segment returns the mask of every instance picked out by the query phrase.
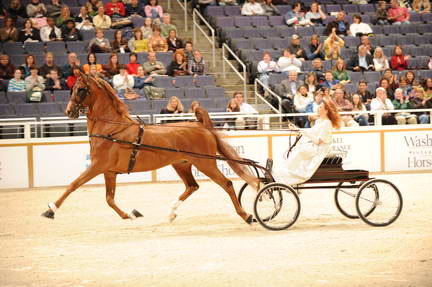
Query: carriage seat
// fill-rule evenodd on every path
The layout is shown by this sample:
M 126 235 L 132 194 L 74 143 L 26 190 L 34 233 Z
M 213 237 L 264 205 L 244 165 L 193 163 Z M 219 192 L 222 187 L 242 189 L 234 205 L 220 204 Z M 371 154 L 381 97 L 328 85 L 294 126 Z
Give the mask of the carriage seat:
M 321 164 L 319 168 L 337 168 L 342 167 L 342 163 L 343 161 L 342 157 L 338 156 L 329 156 L 325 157 Z

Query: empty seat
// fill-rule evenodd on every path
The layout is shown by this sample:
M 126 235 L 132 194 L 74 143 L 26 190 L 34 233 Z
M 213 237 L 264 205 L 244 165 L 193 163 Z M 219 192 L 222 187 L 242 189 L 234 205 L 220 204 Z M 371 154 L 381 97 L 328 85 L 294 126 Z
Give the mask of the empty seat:
M 129 101 L 132 113 L 135 114 L 140 115 L 138 114 L 143 114 L 144 111 L 150 110 L 152 109 L 151 102 L 147 100 L 136 100 L 132 101 Z
M 208 98 L 224 98 L 225 96 L 224 92 L 224 88 L 222 87 L 205 87 L 205 92 Z
M 70 96 L 70 91 L 68 90 L 54 90 L 53 95 L 55 99 L 56 102 L 69 102 Z
M 9 118 L 15 116 L 15 112 L 14 105 L 10 104 L 0 104 L 0 118 Z
M 359 11 L 360 12 L 364 14 L 367 13 L 375 13 L 376 11 L 376 10 L 373 4 L 365 4 L 361 5 L 358 5 Z
M 95 37 L 95 32 L 93 31 L 87 31 L 83 30 L 81 31 L 80 31 L 82 35 L 83 40 L 90 40 Z
M 255 28 L 251 27 L 242 27 L 243 33 L 243 37 L 246 38 L 259 38 L 261 36 L 259 30 Z
M 381 76 L 380 72 L 372 71 L 365 71 L 363 74 L 363 79 L 367 82 L 369 83 L 379 81 L 379 80 L 381 77 Z
M 400 33 L 404 34 L 408 34 L 410 33 L 414 34 L 417 33 L 416 25 L 401 25 L 400 28 Z
M 345 11 L 345 13 L 353 14 L 351 13 L 358 13 L 359 11 L 358 7 L 363 5 L 346 4 L 342 6 L 343 8 L 341 9 Z
M 54 41 L 50 42 L 47 42 L 46 45 L 46 50 L 53 53 L 57 55 L 58 54 L 65 54 L 66 50 L 65 45 L 65 43 L 61 41 Z
M 216 17 L 223 16 L 225 15 L 223 7 L 219 6 L 208 6 L 205 11 L 206 16 L 211 17 Z
M 428 24 L 418 24 L 420 25 L 416 25 L 417 31 L 417 33 L 423 34 L 425 33 L 429 33 L 432 29 L 432 25 Z
M 213 99 L 209 98 L 200 98 L 202 99 L 198 99 L 198 101 L 200 104 L 200 106 L 206 109 L 213 108 L 215 107 L 215 101 L 214 103 Z
M 176 78 L 175 76 L 174 86 L 177 87 L 181 88 L 182 87 L 193 87 L 193 77 L 191 76 L 177 76 Z
M 18 42 L 5 42 L 7 43 L 3 43 L 3 52 L 8 55 L 18 55 L 26 53 L 22 46 L 22 43 Z
M 272 49 L 273 48 L 273 44 L 272 42 L 265 39 L 261 39 L 257 38 L 259 39 L 251 39 L 253 44 L 252 44 L 255 48 L 255 49 L 259 50 L 263 50 Z
M 67 50 L 74 53 L 81 54 L 86 53 L 86 45 L 81 41 L 74 41 L 70 42 L 66 42 Z
M 191 87 L 193 88 L 184 88 L 185 98 L 188 99 L 195 99 L 207 97 L 206 96 L 203 88 Z
M 415 23 L 419 24 L 419 22 L 422 22 L 422 18 L 421 18 L 420 14 L 414 13 L 416 12 L 411 12 L 411 15 L 409 20 L 411 23 Z
M 237 27 L 251 27 L 252 25 L 252 21 L 251 17 L 245 16 L 238 16 L 234 18 L 234 25 Z
M 259 27 L 258 30 L 261 37 L 268 39 L 268 38 L 272 38 L 279 37 L 279 32 L 275 29 L 271 27 L 267 26 L 268 27 Z
M 348 36 L 344 38 L 346 48 L 347 47 L 356 47 L 360 44 L 360 40 L 359 37 L 356 37 Z
M 326 28 L 327 27 L 319 26 L 314 26 L 313 29 L 314 29 L 314 33 L 320 35 L 318 36 L 323 36 L 325 32 Z
M 269 21 L 267 17 L 265 16 L 252 16 L 251 18 L 251 22 L 252 26 L 257 27 L 269 26 Z
M 0 92 L 0 104 L 7 104 L 8 102 L 8 98 L 7 100 L 6 93 L 4 92 Z
M 330 13 L 334 12 L 338 12 L 342 10 L 341 6 L 337 4 L 333 5 L 326 5 L 326 12 L 330 14 Z
M 430 43 L 430 39 L 427 39 L 429 38 L 422 36 L 424 35 L 413 35 L 414 40 L 414 44 L 417 45 L 422 46 L 420 45 L 428 44 Z
M 241 13 L 240 6 L 233 6 L 227 5 L 225 6 L 224 7 L 224 11 L 226 16 L 236 16 L 241 15 Z
M 400 34 L 400 26 L 396 25 L 387 25 L 383 26 L 383 31 L 386 35 L 399 34 Z
M 22 117 L 34 117 L 38 115 L 38 110 L 37 112 L 36 104 L 28 103 L 24 104 L 16 104 L 15 107 L 15 111 L 17 116 Z
M 234 18 L 232 17 L 217 17 L 215 23 L 218 28 L 225 27 L 234 27 Z
M 291 27 L 278 27 L 276 28 L 279 33 L 280 37 L 285 38 L 289 38 L 295 33 L 295 29 Z
M 426 23 L 431 23 L 432 21 L 432 13 L 424 13 L 426 14 L 422 14 L 421 17 L 421 21 L 425 22 Z
M 179 98 L 183 98 L 184 97 L 184 93 L 183 89 L 177 88 L 165 88 L 166 96 L 167 99 L 172 98 L 170 97 L 175 96 Z
M 9 92 L 8 91 L 7 96 L 9 103 L 15 103 L 17 104 L 26 103 L 27 97 L 27 93 L 25 92 Z
M 362 78 L 362 73 L 360 72 L 348 71 L 349 76 L 350 76 L 352 84 L 353 83 L 358 83 Z
M 155 111 L 155 112 L 159 114 L 162 108 L 166 107 L 168 102 L 168 99 L 156 99 L 151 101 L 153 111 L 154 109 Z M 183 103 L 183 100 L 182 101 Z
M 288 77 L 284 74 L 274 73 L 269 75 L 269 86 L 273 86 L 280 83 L 283 80 L 287 78 Z
M 174 87 L 173 86 L 173 78 L 168 76 L 157 76 L 159 77 L 155 77 L 153 84 L 157 87 L 170 88 Z
M 173 57 L 173 53 L 170 51 L 168 52 L 157 52 L 157 54 L 156 56 L 158 61 L 161 61 L 165 66 L 166 68 L 172 61 Z
M 39 103 L 38 106 L 39 114 L 41 117 L 58 116 L 63 116 L 64 114 L 60 107 L 57 103 L 53 102 L 47 102 L 45 103 Z
M 137 27 L 139 28 L 143 26 L 144 24 L 144 22 L 145 18 L 141 17 L 132 17 L 132 22 L 134 27 L 137 28 Z
M 296 32 L 298 34 L 304 37 L 310 36 L 315 33 L 314 32 L 313 27 L 297 27 Z
M 27 52 L 27 53 L 31 53 L 35 55 L 42 55 L 44 52 L 44 43 L 42 42 L 25 42 L 24 45 L 24 47 Z
M 272 26 L 282 26 L 287 25 L 284 22 L 283 16 L 270 16 L 268 22 L 269 25 Z
M 215 86 L 215 81 L 213 76 L 209 75 L 204 75 L 200 76 L 197 76 L 195 80 L 195 84 L 197 87 L 214 86 Z
M 267 40 L 271 42 L 274 49 L 283 49 L 289 46 L 289 40 L 285 38 L 272 38 Z

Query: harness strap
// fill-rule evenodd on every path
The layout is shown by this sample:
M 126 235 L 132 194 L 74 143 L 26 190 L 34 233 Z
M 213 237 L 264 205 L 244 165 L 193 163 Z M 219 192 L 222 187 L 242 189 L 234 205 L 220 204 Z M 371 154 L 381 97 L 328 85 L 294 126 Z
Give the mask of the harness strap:
M 135 143 L 132 143 L 134 147 L 131 153 L 131 154 L 128 166 L 128 175 L 132 171 L 135 165 L 136 161 L 136 156 L 140 148 L 141 139 L 143 135 L 144 131 L 144 129 L 143 125 L 140 125 L 139 128 L 138 136 L 137 137 Z

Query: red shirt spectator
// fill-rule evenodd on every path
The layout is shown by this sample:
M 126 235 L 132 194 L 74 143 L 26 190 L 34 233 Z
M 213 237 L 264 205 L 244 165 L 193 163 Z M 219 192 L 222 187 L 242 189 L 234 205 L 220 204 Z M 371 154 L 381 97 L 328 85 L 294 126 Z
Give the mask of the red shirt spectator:
M 390 65 L 393 70 L 397 70 L 399 71 L 406 70 L 408 67 L 408 59 L 411 57 L 404 55 L 402 48 L 400 46 L 396 46 L 394 49 L 393 55 L 391 59 Z
M 137 70 L 139 66 L 142 66 L 138 63 L 137 62 L 137 54 L 135 53 L 131 53 L 129 57 L 129 62 L 126 66 L 127 73 L 130 75 L 137 75 Z
M 124 4 L 122 2 L 118 2 L 118 0 L 112 0 L 112 1 L 106 4 L 105 7 L 106 15 L 107 15 L 111 17 L 114 15 L 118 15 L 123 17 L 126 15 L 125 8 Z
M 393 22 L 396 23 L 405 23 L 403 22 L 409 23 L 410 14 L 407 8 L 403 7 L 400 7 L 400 6 L 397 0 L 392 0 L 391 3 L 391 8 L 388 9 L 388 19 Z

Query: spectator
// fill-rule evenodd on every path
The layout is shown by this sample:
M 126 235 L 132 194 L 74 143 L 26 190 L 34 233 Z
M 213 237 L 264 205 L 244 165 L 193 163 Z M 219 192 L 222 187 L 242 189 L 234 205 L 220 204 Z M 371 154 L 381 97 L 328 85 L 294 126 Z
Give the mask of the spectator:
M 420 86 L 416 86 L 413 90 L 413 94 L 410 98 L 410 103 L 412 108 L 426 108 L 427 100 L 425 97 L 423 88 Z M 429 113 L 423 112 L 425 113 L 418 114 L 418 122 L 421 124 L 429 124 L 430 122 L 430 118 Z
M 207 65 L 199 50 L 194 50 L 193 55 L 193 57 L 188 63 L 189 74 L 193 75 L 195 77 L 199 75 L 206 75 L 207 73 Z
M 10 80 L 9 80 L 7 92 L 25 92 L 26 90 L 26 84 L 24 80 L 22 78 L 22 72 L 20 69 L 16 69 L 14 73 L 14 77 Z
M 227 4 L 222 0 L 193 0 L 192 3 L 197 2 L 198 2 L 199 10 L 201 14 L 201 15 L 205 15 L 206 8 L 209 6 L 221 5 L 220 6 Z
M 172 96 L 169 100 L 167 106 L 161 109 L 160 114 L 171 114 L 182 113 L 184 112 L 184 108 L 182 103 L 181 103 L 180 99 L 174 96 Z
M 327 18 L 326 14 L 322 11 L 321 6 L 318 2 L 312 2 L 310 7 L 310 11 L 306 13 L 305 18 L 314 24 L 322 25 L 324 20 Z
M 141 66 L 137 61 L 137 54 L 135 53 L 131 53 L 129 56 L 129 62 L 126 66 L 127 72 L 129 75 L 133 75 L 133 76 L 137 75 L 137 70 L 139 66 Z
M 124 4 L 121 1 L 117 0 L 111 0 L 111 2 L 106 3 L 105 6 L 105 14 L 109 16 L 112 20 L 115 18 L 122 18 L 126 16 L 126 12 Z
M 28 17 L 33 18 L 41 18 L 46 16 L 47 12 L 47 10 L 44 4 L 39 2 L 41 1 L 39 0 L 31 0 L 31 2 L 27 5 L 26 10 Z
M 351 100 L 351 102 L 353 106 L 353 111 L 367 111 L 367 109 L 365 105 L 362 100 L 362 96 L 358 94 L 353 94 Z M 364 113 L 365 114 L 355 114 L 353 117 L 356 122 L 361 126 L 367 126 L 369 125 L 368 120 L 368 114 Z
M 60 78 L 57 72 L 57 70 L 51 70 L 50 75 L 50 76 L 46 81 L 46 87 L 45 89 L 50 91 L 59 90 L 67 90 L 68 88 L 64 80 Z
M 367 53 L 367 50 L 365 46 L 360 46 L 358 50 L 358 54 L 353 56 L 350 60 L 348 64 L 348 67 L 350 70 L 358 72 L 359 71 L 367 71 L 374 70 L 374 64 L 373 57 Z
M 77 68 L 80 68 L 80 62 L 76 54 L 74 53 L 69 53 L 68 56 L 68 63 L 61 68 L 62 74 L 61 74 L 63 79 L 67 80 L 68 78 L 69 77 L 74 75 L 73 70 Z
M 82 36 L 78 29 L 75 26 L 75 22 L 72 20 L 67 20 L 66 23 L 66 25 L 62 32 L 62 37 L 64 40 L 65 41 L 82 41 Z
M 427 78 L 424 82 L 424 88 L 425 94 L 425 98 L 428 100 L 432 99 L 432 78 Z
M 167 72 L 169 76 L 174 76 L 172 77 L 179 76 L 189 75 L 188 68 L 186 58 L 184 53 L 183 50 L 179 50 L 173 53 L 173 60 L 168 67 Z
M 410 86 L 414 86 L 416 82 L 417 82 L 416 77 L 413 71 L 407 71 L 405 75 L 407 80 L 407 82 Z
M 287 79 L 281 81 L 280 85 L 276 86 L 275 91 L 282 99 L 281 106 L 284 113 L 291 113 L 295 111 L 293 101 L 299 87 L 303 85 L 303 81 L 298 79 L 298 73 L 295 71 L 289 71 Z M 274 107 L 279 108 L 279 102 L 275 99 L 271 99 L 271 102 Z
M 256 0 L 247 0 L 249 1 L 245 3 L 241 9 L 241 15 L 246 16 L 256 16 L 263 15 L 266 13 L 260 3 L 256 2 Z
M 111 27 L 112 23 L 111 18 L 107 15 L 105 15 L 105 10 L 103 6 L 99 6 L 97 12 L 97 16 L 96 14 L 93 18 L 93 24 L 96 30 L 97 29 L 108 29 Z
M 351 82 L 351 78 L 346 69 L 346 65 L 344 60 L 340 58 L 337 60 L 333 70 L 333 78 L 337 80 L 338 80 L 341 85 L 345 85 Z
M 191 61 L 193 57 L 193 51 L 194 51 L 192 42 L 189 40 L 185 42 L 185 47 L 184 49 L 186 58 L 189 63 L 190 59 Z
M 324 52 L 323 43 L 320 43 L 319 37 L 317 34 L 313 34 L 310 39 L 309 49 L 308 49 L 306 53 L 308 61 L 309 60 L 314 60 L 315 58 L 319 58 L 322 60 L 326 59 L 325 58 Z
M 59 17 L 57 17 L 56 22 L 56 26 L 60 28 L 61 29 L 65 28 L 67 21 L 70 20 L 73 22 L 74 22 L 74 20 L 71 14 L 70 10 L 68 6 L 64 6 L 61 8 L 61 12 Z
M 1 54 L 3 55 L 0 55 L 0 80 L 8 80 L 14 77 L 15 67 L 10 62 L 9 56 L 5 54 Z
M 339 81 L 333 78 L 333 72 L 331 71 L 327 71 L 325 74 L 325 80 L 321 85 L 321 87 L 332 89 L 340 88 Z
M 177 51 L 179 49 L 183 49 L 183 41 L 177 37 L 176 30 L 173 29 L 169 31 L 169 35 L 167 38 L 168 50 L 173 52 L 173 53 Z
M 409 55 L 405 55 L 403 50 L 401 46 L 397 45 L 394 49 L 393 51 L 393 55 L 391 58 L 390 65 L 393 70 L 395 70 L 402 71 L 407 69 L 408 67 L 408 61 L 410 58 L 410 56 Z
M 316 120 L 319 118 L 318 113 L 318 109 L 322 102 L 323 96 L 323 92 L 320 88 L 320 90 L 317 90 L 314 94 L 314 101 L 309 104 L 306 108 L 306 113 L 310 113 L 312 115 L 308 115 L 307 120 L 305 124 L 305 128 L 309 128 L 313 126 L 314 126 Z
M 141 29 L 139 28 L 135 28 L 133 31 L 134 35 L 135 36 L 128 41 L 128 46 L 130 50 L 131 51 L 136 53 L 143 52 L 148 52 L 149 50 L 149 42 L 148 40 L 143 38 Z
M 315 72 L 310 72 L 306 75 L 304 83 L 309 93 L 313 94 L 314 93 L 319 89 L 319 84 L 317 80 L 317 77 Z
M 295 2 L 297 3 L 292 4 L 292 9 L 285 14 L 284 19 L 285 23 L 289 26 L 309 26 L 314 24 L 309 20 L 304 17 L 304 12 L 301 11 L 301 3 L 299 2 Z
M 141 28 L 144 40 L 145 39 L 150 39 L 152 36 L 153 30 L 152 23 L 152 19 L 148 17 L 146 18 L 145 19 L 144 24 Z
M 282 72 L 286 74 L 290 71 L 292 71 L 301 72 L 302 62 L 298 59 L 296 57 L 289 48 L 287 48 L 283 50 L 283 54 L 282 55 L 279 59 L 277 63 L 278 68 L 280 72 Z
M 385 25 L 390 24 L 388 20 L 387 4 L 386 1 L 382 0 L 380 1 L 378 1 L 378 8 L 376 11 L 376 24 L 381 25 Z
M 306 113 L 306 109 L 308 105 L 312 103 L 314 100 L 313 93 L 309 93 L 307 88 L 305 85 L 301 85 L 300 87 L 299 85 L 298 91 L 294 97 L 294 107 L 296 112 L 301 113 Z M 307 117 L 303 116 L 298 116 L 300 117 L 295 117 L 295 124 L 300 127 L 305 127 L 306 121 L 307 121 Z
M 384 71 L 383 78 L 386 78 L 388 81 L 392 90 L 396 90 L 394 89 L 398 88 L 398 80 L 396 75 L 394 74 L 393 73 L 391 69 L 388 69 Z
M 165 67 L 163 63 L 157 60 L 156 56 L 156 52 L 149 52 L 148 55 L 148 61 L 143 64 L 144 70 L 147 74 L 154 76 L 161 75 L 166 75 L 167 72 Z
M 194 113 L 196 108 L 200 107 L 201 106 L 199 102 L 197 101 L 192 101 L 190 107 L 188 111 L 188 113 Z
M 171 18 L 170 14 L 166 13 L 164 13 L 162 23 L 160 24 L 161 34 L 162 37 L 166 38 L 169 36 L 169 32 L 174 29 L 177 33 L 177 27 L 173 24 L 171 22 Z
M 334 102 L 339 112 L 343 112 L 352 111 L 353 109 L 353 105 L 350 101 L 345 98 L 345 93 L 343 89 L 339 88 L 336 88 L 334 92 Z M 359 124 L 354 120 L 352 115 L 341 115 L 341 119 L 343 124 L 342 126 L 351 127 L 359 126 Z
M 300 36 L 297 34 L 293 34 L 291 38 L 291 43 L 289 47 L 291 51 L 295 56 L 297 58 L 301 60 L 301 61 L 305 61 L 306 57 L 307 58 L 305 50 L 302 47 L 300 42 L 301 36 Z
M 273 61 L 270 53 L 266 51 L 263 54 L 262 60 L 258 63 L 257 68 L 258 74 L 258 78 L 264 85 L 268 87 L 269 85 L 269 79 L 270 73 L 277 72 L 279 71 L 279 68 L 275 61 Z
M 315 58 L 312 62 L 312 71 L 316 74 L 318 83 L 320 84 L 325 81 L 325 75 L 324 68 L 322 62 L 323 61 L 319 58 Z
M 104 79 L 105 81 L 103 74 L 98 72 L 97 70 L 97 66 L 93 64 L 94 65 L 90 65 L 89 75 L 94 77 Z
M 361 41 L 357 48 L 357 52 L 358 52 L 358 48 L 363 45 L 364 47 L 365 45 L 368 54 L 373 55 L 375 50 L 375 49 L 371 42 L 368 35 L 364 35 L 360 37 L 360 41 Z
M 371 110 L 374 111 L 390 110 L 394 110 L 394 107 L 392 101 L 387 98 L 387 94 L 385 89 L 381 87 L 380 87 L 376 89 L 376 97 L 372 100 L 371 105 Z M 382 124 L 385 125 L 393 125 L 397 124 L 396 118 L 392 115 L 392 114 L 386 113 L 382 115 Z
M 414 0 L 412 4 L 412 9 L 417 13 L 421 14 L 425 14 L 430 13 L 431 9 L 431 5 L 429 0 Z
M 149 0 L 148 3 L 149 4 L 145 6 L 145 13 L 146 17 L 149 17 L 153 19 L 153 22 L 156 18 L 156 24 L 163 16 L 163 10 L 161 6 L 159 5 L 157 0 Z
M 118 96 L 123 99 L 124 99 L 124 94 L 129 91 L 133 89 L 134 83 L 134 78 L 132 75 L 128 75 L 125 65 L 120 65 L 119 68 L 119 74 L 113 76 L 113 87 L 116 91 Z
M 99 8 L 102 7 L 103 7 L 103 2 L 100 0 L 89 0 L 85 5 L 85 6 L 87 10 L 89 15 L 92 17 L 97 16 L 95 15 L 99 14 Z
M 137 69 L 137 74 L 138 75 L 134 76 L 134 88 L 137 89 L 141 89 L 145 87 L 143 86 L 149 85 L 153 85 L 153 80 L 155 79 L 151 76 L 146 77 L 144 69 L 141 65 Z
M 389 63 L 387 57 L 384 55 L 383 50 L 380 46 L 375 49 L 373 61 L 374 63 L 374 67 L 375 71 L 382 72 L 388 69 L 389 69 Z
M 396 88 L 394 95 L 394 99 L 392 102 L 394 109 L 398 110 L 411 109 L 410 100 L 410 96 L 408 95 L 404 95 L 403 90 L 399 88 L 397 90 Z M 413 124 L 417 124 L 417 119 L 416 115 L 409 113 L 406 112 L 396 113 L 395 117 L 398 125 Z
M 97 58 L 95 53 L 89 53 L 87 57 L 87 64 L 84 64 L 82 68 L 84 73 L 89 74 L 90 74 L 90 69 L 93 64 L 96 68 L 96 72 L 101 73 L 103 73 L 103 67 L 102 65 L 97 63 Z
M 114 34 L 114 39 L 111 44 L 112 50 L 115 53 L 126 53 L 130 52 L 129 46 L 128 45 L 128 41 L 123 37 L 123 33 L 122 30 L 116 30 Z
M 24 64 L 19 67 L 19 69 L 21 69 L 23 77 L 25 78 L 29 76 L 30 74 L 30 69 L 32 66 L 36 66 L 37 68 L 36 60 L 33 54 L 30 54 L 26 55 Z
M 32 66 L 31 69 L 31 74 L 27 77 L 25 79 L 26 86 L 26 90 L 27 92 L 37 90 L 42 91 L 45 89 L 45 85 L 44 83 L 45 81 L 43 77 L 38 75 L 38 70 L 36 66 Z
M 391 0 L 390 2 L 391 6 L 388 10 L 388 19 L 393 25 L 410 24 L 411 24 L 409 20 L 410 18 L 410 14 L 407 8 L 405 7 L 401 7 L 399 4 L 398 0 Z
M 44 65 L 41 66 L 39 70 L 40 75 L 45 78 L 49 78 L 49 74 L 51 70 L 55 69 L 60 76 L 61 74 L 61 68 L 54 63 L 54 57 L 53 53 L 49 52 L 48 51 L 45 55 L 45 61 Z
M 387 97 L 392 101 L 394 98 L 394 91 L 391 87 L 388 80 L 386 78 L 382 78 L 379 82 L 379 87 L 381 87 L 385 89 Z
M 40 37 L 39 30 L 36 29 L 32 27 L 32 23 L 30 19 L 26 19 L 24 22 L 24 27 L 19 33 L 19 34 L 18 38 L 20 42 L 38 42 L 41 40 Z
M 154 26 L 153 28 L 153 32 L 152 36 L 149 40 L 148 45 L 150 53 L 151 52 L 167 52 L 168 50 L 168 46 L 167 42 L 165 38 L 161 37 L 160 32 L 161 31 L 159 27 L 158 26 Z
M 46 5 L 47 15 L 49 17 L 56 18 L 60 16 L 61 12 L 61 10 L 63 6 L 60 2 L 60 0 L 52 0 L 49 2 L 51 3 Z
M 9 7 L 7 9 L 7 15 L 12 18 L 14 19 L 21 18 L 25 19 L 28 18 L 26 11 L 26 8 L 22 4 L 20 0 L 11 0 L 10 3 Z
M 129 17 L 143 17 L 144 15 L 144 8 L 142 2 L 140 2 L 137 0 L 131 0 L 130 3 L 126 4 L 125 11 L 126 9 L 126 16 Z
M 401 76 L 399 79 L 399 87 L 403 92 L 404 96 L 406 96 L 410 94 L 412 90 L 413 87 L 412 86 L 408 84 L 408 80 L 407 80 L 406 76 Z
M 98 28 L 95 31 L 95 37 L 91 39 L 89 43 L 88 44 L 88 49 L 87 47 L 88 52 L 93 53 L 108 53 L 112 51 L 112 49 L 110 43 L 108 39 L 104 37 L 104 32 L 102 29 Z
M 336 29 L 333 30 L 333 31 L 324 42 L 324 48 L 325 60 L 335 60 L 339 58 L 341 54 L 341 48 L 343 48 L 345 43 L 343 39 L 336 34 Z
M 370 103 L 373 98 L 373 95 L 367 90 L 368 86 L 367 87 L 367 82 L 363 80 L 360 80 L 358 84 L 358 89 L 356 93 L 357 94 L 362 97 L 361 98 L 362 102 L 365 103 L 366 108 L 369 110 L 370 108 Z
M 62 41 L 62 39 L 61 30 L 55 26 L 54 19 L 48 16 L 47 21 L 47 26 L 42 27 L 40 30 L 40 34 L 41 40 L 44 42 L 57 41 Z
M 244 102 L 244 97 L 242 92 L 236 91 L 235 93 L 234 91 L 233 98 L 237 103 L 240 109 L 240 112 L 245 113 L 257 113 L 256 109 L 254 108 L 249 104 Z
M 226 109 L 226 112 L 240 112 L 240 107 L 235 98 L 231 98 L 228 102 Z M 237 118 L 234 118 L 230 117 L 225 120 L 224 128 L 228 129 L 235 129 L 236 127 L 236 122 Z
M 80 10 L 80 14 L 75 18 L 76 26 L 77 29 L 83 31 L 89 31 L 94 30 L 94 25 L 93 27 L 92 19 L 89 15 L 87 10 L 85 6 L 82 6 Z
M 373 35 L 373 31 L 369 24 L 362 22 L 362 17 L 359 15 L 357 14 L 353 16 L 353 22 L 350 26 L 350 34 L 353 36 L 362 37 L 360 36 L 366 35 L 368 36 Z
M 116 75 L 120 73 L 119 69 L 120 63 L 119 65 L 118 57 L 116 53 L 113 53 L 110 55 L 109 62 L 107 65 L 103 65 L 103 68 L 105 76 L 109 79 L 112 79 L 114 75 Z
M 1 29 L 0 27 L 0 42 L 17 42 L 18 40 L 18 30 L 14 25 L 14 20 L 10 17 L 6 17 L 4 20 L 4 25 Z
M 339 11 L 335 20 L 327 24 L 326 30 L 325 33 L 328 37 L 329 36 L 334 33 L 339 36 L 347 36 L 348 32 L 349 25 L 347 21 L 345 21 L 345 12 L 343 11 Z
M 269 16 L 275 16 L 280 15 L 280 12 L 278 8 L 274 5 L 273 6 L 272 0 L 264 0 L 261 4 L 262 8 L 264 11 L 264 15 Z

